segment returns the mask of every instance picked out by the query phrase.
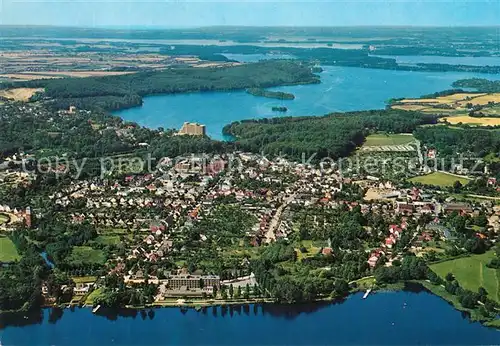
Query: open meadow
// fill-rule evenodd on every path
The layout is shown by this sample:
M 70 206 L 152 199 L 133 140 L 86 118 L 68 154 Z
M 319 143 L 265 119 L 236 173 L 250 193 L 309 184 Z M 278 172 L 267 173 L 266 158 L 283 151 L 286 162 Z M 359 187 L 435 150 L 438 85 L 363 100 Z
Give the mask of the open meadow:
M 448 273 L 452 273 L 461 286 L 472 291 L 477 292 L 479 287 L 484 287 L 491 298 L 500 303 L 500 284 L 499 280 L 500 276 L 500 270 L 486 267 L 486 264 L 490 262 L 495 256 L 493 250 L 480 255 L 473 255 L 430 265 L 430 268 L 443 279 Z
M 0 97 L 2 97 L 16 101 L 23 101 L 25 102 L 29 100 L 36 92 L 40 92 L 44 90 L 45 89 L 39 88 L 14 88 L 16 89 L 0 90 Z
M 482 126 L 500 126 L 500 117 L 472 117 L 466 114 L 462 115 L 459 115 L 442 118 L 442 120 L 447 122 L 453 125 L 460 124 L 458 123 L 466 124 Z
M 102 250 L 94 249 L 88 246 L 75 246 L 72 251 L 70 255 L 69 262 L 75 265 L 85 265 L 100 264 L 104 264 L 106 260 L 106 257 Z
M 443 172 L 435 172 L 426 175 L 418 176 L 408 179 L 415 183 L 419 183 L 427 185 L 434 185 L 442 187 L 447 187 L 452 186 L 458 180 L 462 185 L 466 185 L 470 180 L 470 179 L 466 177 L 462 177 L 455 175 Z
M 4 236 L 0 236 L 0 262 L 12 262 L 20 259 L 20 255 L 19 255 L 15 246 L 11 240 L 8 237 Z
M 363 146 L 377 146 L 398 145 L 403 145 L 408 144 L 414 142 L 414 137 L 410 134 L 386 134 L 380 133 L 382 134 L 374 134 L 367 136 Z

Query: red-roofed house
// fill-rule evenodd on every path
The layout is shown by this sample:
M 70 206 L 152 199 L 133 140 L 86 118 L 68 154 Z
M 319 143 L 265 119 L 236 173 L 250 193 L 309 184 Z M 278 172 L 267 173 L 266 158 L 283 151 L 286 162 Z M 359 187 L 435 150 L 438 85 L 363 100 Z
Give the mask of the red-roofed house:
M 385 240 L 385 246 L 388 248 L 392 248 L 392 246 L 396 244 L 396 240 L 394 236 L 392 235 L 388 237 Z
M 332 248 L 328 247 L 326 247 L 322 249 L 322 254 L 326 256 L 327 255 L 333 255 L 333 251 Z

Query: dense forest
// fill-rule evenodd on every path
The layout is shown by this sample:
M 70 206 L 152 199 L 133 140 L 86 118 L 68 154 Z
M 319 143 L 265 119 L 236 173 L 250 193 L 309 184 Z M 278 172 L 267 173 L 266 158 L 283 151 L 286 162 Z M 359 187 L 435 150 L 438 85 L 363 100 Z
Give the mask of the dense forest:
M 49 79 L 14 83 L 18 87 L 45 87 L 45 93 L 35 98 L 51 98 L 57 108 L 66 108 L 70 103 L 85 109 L 98 107 L 108 110 L 128 107 L 141 104 L 141 97 L 146 95 L 164 93 L 202 92 L 254 88 L 263 88 L 284 85 L 319 83 L 319 77 L 312 73 L 310 67 L 296 62 L 286 61 L 265 61 L 257 63 L 221 68 L 172 68 L 164 71 L 144 72 L 115 76 L 79 78 Z M 0 87 L 5 88 L 13 87 L 13 83 L 2 83 Z
M 162 129 L 154 130 L 141 127 L 136 124 L 123 122 L 120 118 L 97 111 L 90 112 L 84 111 L 78 111 L 70 116 L 63 113 L 55 113 L 42 104 L 38 103 L 33 103 L 27 108 L 24 103 L 7 103 L 0 106 L 0 130 L 2 134 L 0 141 L 0 163 L 6 157 L 21 151 L 35 153 L 35 158 L 48 157 L 64 157 L 70 159 L 89 159 L 85 167 L 90 175 L 99 171 L 99 163 L 97 158 L 110 155 L 134 153 L 138 155 L 145 154 L 147 150 L 155 157 L 173 157 L 188 153 L 223 152 L 233 147 L 231 143 L 216 141 L 212 140 L 207 137 L 185 136 L 174 136 L 175 131 Z M 145 143 L 149 144 L 147 149 L 138 145 L 138 143 Z
M 372 131 L 382 131 L 398 133 L 410 133 L 420 125 L 424 124 L 435 123 L 436 119 L 434 116 L 413 112 L 390 110 L 366 111 L 342 113 L 336 113 L 320 117 L 286 117 L 244 121 L 232 123 L 224 128 L 224 133 L 237 137 L 236 145 L 242 149 L 255 152 L 262 152 L 273 155 L 285 154 L 295 158 L 300 158 L 303 153 L 308 157 L 315 154 L 316 160 L 325 157 L 337 158 L 349 155 L 354 149 L 362 144 L 366 136 Z
M 437 159 L 434 163 L 443 166 L 439 169 L 453 169 L 453 164 L 461 164 L 465 168 L 472 169 L 476 173 L 483 173 L 486 161 L 488 162 L 489 176 L 500 178 L 500 161 L 498 161 L 498 155 L 500 155 L 500 131 L 492 129 L 482 129 L 470 127 L 456 128 L 452 128 L 444 126 L 420 127 L 414 133 L 415 137 L 420 140 L 425 147 L 437 149 Z M 478 193 L 486 194 L 495 192 L 487 188 L 487 182 L 483 179 L 479 179 L 467 186 L 468 190 Z M 427 162 L 432 165 L 434 162 Z
M 453 87 L 464 88 L 470 88 L 475 89 L 479 92 L 484 92 L 491 93 L 500 92 L 500 81 L 493 81 L 485 79 L 479 78 L 473 78 L 469 79 L 463 79 L 455 81 L 452 85 Z
M 478 157 L 483 157 L 491 153 L 495 153 L 500 152 L 500 138 L 499 131 L 494 130 L 471 128 L 464 129 L 460 128 L 451 128 L 447 126 L 435 126 L 431 127 L 421 127 L 417 129 L 414 134 L 416 138 L 420 140 L 425 145 L 434 148 L 438 150 L 439 156 L 443 157 L 456 155 L 457 153 L 466 154 L 472 154 Z

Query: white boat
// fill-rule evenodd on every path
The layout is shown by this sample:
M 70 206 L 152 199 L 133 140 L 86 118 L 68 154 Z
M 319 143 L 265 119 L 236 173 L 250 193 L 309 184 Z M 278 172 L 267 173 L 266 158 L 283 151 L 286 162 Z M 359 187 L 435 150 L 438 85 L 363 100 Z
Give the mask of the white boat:
M 371 291 L 371 289 L 368 289 L 365 293 L 363 297 L 363 299 L 366 299 L 370 293 Z
M 92 313 L 95 313 L 100 309 L 101 305 L 97 305 L 92 311 Z

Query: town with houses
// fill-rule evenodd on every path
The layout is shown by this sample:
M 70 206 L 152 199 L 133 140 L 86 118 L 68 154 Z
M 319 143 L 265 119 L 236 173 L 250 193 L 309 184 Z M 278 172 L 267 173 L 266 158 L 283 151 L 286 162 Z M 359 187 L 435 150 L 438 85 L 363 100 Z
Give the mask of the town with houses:
M 422 258 L 445 258 L 448 247 L 455 247 L 457 232 L 449 217 L 461 216 L 474 219 L 482 217 L 484 221 L 481 226 L 473 225 L 475 238 L 491 242 L 500 230 L 500 207 L 494 200 L 462 199 L 449 191 L 422 186 L 395 183 L 380 177 L 352 174 L 345 176 L 334 166 L 321 166 L 296 163 L 282 158 L 270 159 L 253 153 L 235 152 L 222 155 L 190 155 L 165 160 L 166 164 L 161 171 L 136 174 L 119 174 L 114 177 L 71 180 L 47 195 L 49 206 L 58 212 L 58 221 L 75 226 L 84 225 L 98 231 L 93 240 L 79 246 L 82 257 L 78 265 L 65 263 L 74 280 L 62 286 L 72 297 L 66 302 L 91 305 L 96 302 L 108 275 L 118 275 L 126 286 L 146 284 L 155 285 L 153 304 L 179 304 L 191 299 L 228 299 L 225 288 L 237 289 L 241 299 L 246 288 L 246 298 L 258 292 L 259 281 L 250 264 L 266 247 L 284 242 L 294 247 L 298 261 L 316 257 L 335 258 L 341 251 L 352 252 L 332 245 L 332 238 L 307 240 L 296 237 L 300 227 L 329 227 L 315 216 L 311 224 L 301 225 L 295 213 L 313 211 L 344 210 L 348 213 L 359 213 L 365 217 L 381 217 L 387 225 L 381 230 L 368 225 L 363 227 L 370 240 L 362 246 L 366 267 L 363 271 L 368 274 L 379 266 L 400 265 L 404 251 L 409 251 Z M 4 232 L 24 227 L 30 236 L 37 233 L 37 219 L 43 218 L 44 208 L 33 206 L 0 205 L 0 215 L 6 219 L 0 226 Z M 9 179 L 15 174 L 20 181 L 28 181 L 25 173 L 7 168 L 0 172 L 1 179 Z M 227 223 L 229 240 L 221 239 L 215 228 L 218 222 Z M 42 289 L 48 303 L 53 301 L 45 284 Z M 488 184 L 496 187 L 497 181 L 490 177 Z M 224 256 L 223 263 L 217 263 L 219 256 Z M 225 220 L 218 220 L 222 212 Z M 70 256 L 75 257 L 75 249 Z

